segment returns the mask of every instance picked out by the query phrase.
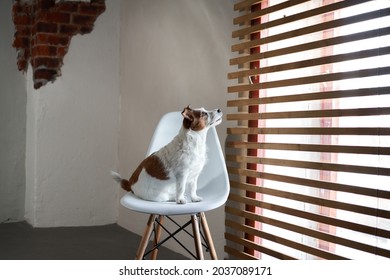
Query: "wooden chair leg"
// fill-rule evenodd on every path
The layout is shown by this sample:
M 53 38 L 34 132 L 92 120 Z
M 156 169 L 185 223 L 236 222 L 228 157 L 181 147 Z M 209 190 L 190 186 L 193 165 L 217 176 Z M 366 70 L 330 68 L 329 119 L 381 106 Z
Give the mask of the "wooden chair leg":
M 151 234 L 152 234 L 154 222 L 157 216 L 158 215 L 153 214 L 151 215 L 150 215 L 149 219 L 140 243 L 137 251 L 135 259 L 138 260 L 142 260 L 149 241 L 150 239 Z
M 191 215 L 192 226 L 193 230 L 194 240 L 197 259 L 202 260 L 204 259 L 202 245 L 200 233 L 199 228 L 198 219 L 196 215 Z
M 158 219 L 160 224 L 158 224 L 157 225 L 155 233 L 154 243 L 154 247 L 155 246 L 159 243 L 161 235 L 161 229 L 162 229 L 160 225 L 161 223 L 162 224 L 164 220 L 164 216 L 159 216 Z M 152 253 L 151 258 L 152 260 L 156 260 L 157 258 L 158 250 L 160 249 L 156 248 L 155 248 Z
M 204 211 L 200 213 L 200 218 L 203 231 L 206 241 L 207 241 L 210 252 L 211 259 L 214 260 L 218 260 L 218 258 L 216 252 L 211 235 Z

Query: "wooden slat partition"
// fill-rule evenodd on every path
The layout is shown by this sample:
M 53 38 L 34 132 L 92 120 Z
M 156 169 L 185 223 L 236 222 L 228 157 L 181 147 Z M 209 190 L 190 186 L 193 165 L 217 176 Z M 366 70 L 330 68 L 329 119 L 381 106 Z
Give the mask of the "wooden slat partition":
M 352 1 L 306 1 L 247 0 L 236 2 L 233 9 L 240 14 L 232 21 L 236 26 L 231 35 L 238 40 L 231 48 L 232 56 L 229 62 L 233 70 L 226 77 L 232 81 L 227 89 L 228 99 L 226 158 L 230 179 L 231 191 L 226 208 L 225 252 L 230 258 L 245 259 L 267 258 L 286 259 L 319 259 L 390 258 L 390 2 L 362 0 Z M 263 141 L 252 141 L 255 134 Z M 260 156 L 253 155 L 253 150 L 258 150 Z M 260 110 L 252 110 L 256 105 Z

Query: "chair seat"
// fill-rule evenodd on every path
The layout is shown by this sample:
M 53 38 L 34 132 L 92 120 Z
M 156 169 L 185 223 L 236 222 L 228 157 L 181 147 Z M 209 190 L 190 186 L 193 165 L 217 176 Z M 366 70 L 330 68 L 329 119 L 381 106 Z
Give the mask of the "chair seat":
M 181 215 L 194 214 L 202 212 L 206 212 L 214 209 L 222 205 L 226 201 L 226 197 L 220 195 L 220 193 L 209 191 L 211 190 L 202 189 L 197 192 L 199 196 L 203 197 L 203 200 L 199 202 L 188 202 L 185 204 L 178 204 L 175 202 L 158 202 L 148 201 L 141 199 L 137 197 L 132 193 L 128 193 L 121 198 L 121 204 L 125 207 L 131 210 L 147 214 L 155 214 L 165 216 Z

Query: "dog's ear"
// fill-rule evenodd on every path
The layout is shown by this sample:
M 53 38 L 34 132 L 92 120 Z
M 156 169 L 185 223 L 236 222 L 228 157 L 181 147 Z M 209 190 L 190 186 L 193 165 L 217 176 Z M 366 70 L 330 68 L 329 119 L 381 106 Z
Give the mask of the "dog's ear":
M 194 117 L 192 109 L 188 106 L 190 106 L 189 104 L 187 107 L 183 109 L 182 114 L 182 115 L 184 118 L 189 120 L 192 121 L 194 120 Z

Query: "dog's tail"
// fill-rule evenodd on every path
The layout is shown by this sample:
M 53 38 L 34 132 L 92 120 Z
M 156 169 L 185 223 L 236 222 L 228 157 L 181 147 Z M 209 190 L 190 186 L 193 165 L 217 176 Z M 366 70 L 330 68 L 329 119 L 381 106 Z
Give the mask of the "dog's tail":
M 123 189 L 127 191 L 131 191 L 131 185 L 129 181 L 125 179 L 121 178 L 120 174 L 113 171 L 111 171 L 111 175 L 115 181 L 119 183 Z

